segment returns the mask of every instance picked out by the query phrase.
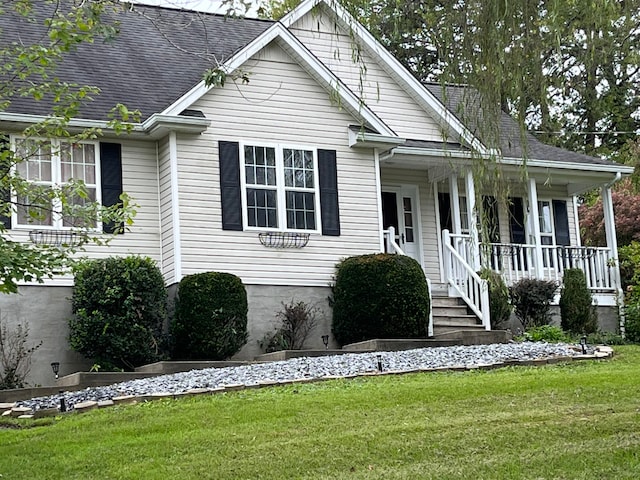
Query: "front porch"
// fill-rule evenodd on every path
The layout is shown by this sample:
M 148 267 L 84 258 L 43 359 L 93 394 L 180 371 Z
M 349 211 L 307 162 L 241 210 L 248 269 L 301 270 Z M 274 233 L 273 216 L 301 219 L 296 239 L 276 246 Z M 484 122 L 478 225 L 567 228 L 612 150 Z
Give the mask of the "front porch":
M 396 179 L 420 178 L 411 168 L 394 167 L 381 169 L 382 187 L 382 251 L 412 256 L 421 264 L 432 285 L 447 296 L 461 299 L 483 328 L 490 331 L 488 287 L 478 274 L 481 269 L 487 268 L 499 273 L 508 286 L 526 278 L 556 281 L 558 285 L 557 303 L 565 269 L 574 268 L 582 269 L 597 306 L 617 307 L 622 297 L 611 195 L 611 182 L 599 185 L 604 203 L 607 247 L 581 246 L 577 212 L 577 192 L 568 179 L 557 177 L 555 183 L 536 181 L 535 176 L 523 183 L 513 182 L 510 191 L 514 192 L 499 205 L 494 196 L 483 190 L 477 194 L 471 169 L 450 173 L 446 178 L 428 169 L 420 184 L 400 183 Z M 388 192 L 396 192 L 390 200 Z

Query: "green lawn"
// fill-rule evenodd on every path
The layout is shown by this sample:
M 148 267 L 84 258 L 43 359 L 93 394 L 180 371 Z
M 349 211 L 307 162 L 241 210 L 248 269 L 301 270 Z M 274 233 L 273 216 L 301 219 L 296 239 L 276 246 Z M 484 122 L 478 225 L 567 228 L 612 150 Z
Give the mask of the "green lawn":
M 614 360 L 541 367 L 520 367 L 489 371 L 389 376 L 254 390 L 214 396 L 127 406 L 62 417 L 50 425 L 18 430 L 0 428 L 0 479 L 69 479 L 343 479 L 379 478 L 390 479 L 446 478 L 501 479 L 640 479 L 640 346 L 617 347 Z

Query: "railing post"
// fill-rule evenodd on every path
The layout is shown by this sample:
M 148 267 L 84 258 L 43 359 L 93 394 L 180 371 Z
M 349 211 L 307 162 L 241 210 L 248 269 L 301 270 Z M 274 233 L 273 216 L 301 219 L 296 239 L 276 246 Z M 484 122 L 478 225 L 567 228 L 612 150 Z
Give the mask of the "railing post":
M 442 232 L 443 242 L 443 263 L 444 269 L 445 279 L 448 285 L 451 276 L 451 255 L 447 246 L 451 245 L 450 233 L 448 229 L 444 229 Z
M 389 226 L 387 235 L 385 239 L 386 243 L 386 252 L 389 253 L 395 253 L 393 246 L 392 238 L 393 239 L 395 239 L 395 229 L 393 226 Z

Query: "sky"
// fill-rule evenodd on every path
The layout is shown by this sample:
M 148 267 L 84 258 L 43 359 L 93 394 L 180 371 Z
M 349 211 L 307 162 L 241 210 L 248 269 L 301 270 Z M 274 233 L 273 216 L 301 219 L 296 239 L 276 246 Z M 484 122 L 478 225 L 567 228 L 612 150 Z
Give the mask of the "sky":
M 233 0 L 225 2 L 221 0 L 126 0 L 131 3 L 139 3 L 151 5 L 158 5 L 173 8 L 181 8 L 206 12 L 226 14 L 231 2 L 238 12 L 244 12 L 244 7 L 241 0 Z M 247 17 L 257 17 L 255 5 L 246 14 Z M 257 0 L 250 0 L 252 4 L 257 4 Z

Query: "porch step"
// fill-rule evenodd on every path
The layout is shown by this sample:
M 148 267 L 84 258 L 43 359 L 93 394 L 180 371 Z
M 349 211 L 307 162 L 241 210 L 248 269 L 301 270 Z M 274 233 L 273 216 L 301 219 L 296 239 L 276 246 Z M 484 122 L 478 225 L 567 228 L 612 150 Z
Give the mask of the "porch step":
M 470 313 L 466 305 L 461 299 L 447 296 L 432 296 L 432 312 L 434 325 L 434 329 L 438 329 L 438 327 L 464 327 L 481 327 L 479 319 L 474 315 Z
M 487 331 L 481 327 L 478 329 L 453 330 L 434 335 L 434 340 L 445 341 L 457 341 L 464 345 L 478 345 L 500 343 L 507 343 L 512 340 L 510 333 L 504 330 L 495 330 Z

